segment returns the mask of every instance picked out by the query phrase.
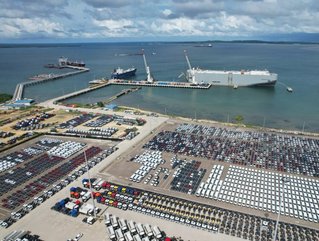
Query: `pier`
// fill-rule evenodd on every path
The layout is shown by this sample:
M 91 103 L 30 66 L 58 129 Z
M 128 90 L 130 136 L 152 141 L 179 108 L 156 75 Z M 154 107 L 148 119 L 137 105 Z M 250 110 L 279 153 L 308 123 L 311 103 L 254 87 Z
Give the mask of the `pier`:
M 87 72 L 91 69 L 87 68 L 81 67 L 67 66 L 65 66 L 68 68 L 74 69 L 77 71 L 74 71 L 62 74 L 56 75 L 47 75 L 47 77 L 42 77 L 44 78 L 39 77 L 39 79 L 33 80 L 26 82 L 24 82 L 17 84 L 15 91 L 13 95 L 12 101 L 21 100 L 23 96 L 24 88 L 24 87 L 38 84 L 62 78 L 64 78 L 78 74 L 82 73 Z
M 61 102 L 70 98 L 72 98 L 89 92 L 105 87 L 111 84 L 109 83 L 106 83 L 102 84 L 93 86 L 83 89 L 58 97 L 55 98 L 51 100 L 49 100 L 55 104 L 57 104 L 59 102 Z
M 202 85 L 200 84 L 196 84 L 198 85 L 188 82 L 179 82 L 159 81 L 150 82 L 146 81 L 132 81 L 115 79 L 111 79 L 110 81 L 109 79 L 109 83 L 113 85 L 123 85 L 134 86 L 138 86 L 143 87 L 141 86 L 149 87 L 153 87 L 172 88 L 180 88 L 199 89 L 209 89 L 211 86 L 211 84 Z
M 130 93 L 132 93 L 139 90 L 140 89 L 142 88 L 140 87 L 134 87 L 136 88 L 125 89 L 115 95 L 104 101 L 103 102 L 102 100 L 103 104 L 107 104 L 122 96 L 123 95 Z

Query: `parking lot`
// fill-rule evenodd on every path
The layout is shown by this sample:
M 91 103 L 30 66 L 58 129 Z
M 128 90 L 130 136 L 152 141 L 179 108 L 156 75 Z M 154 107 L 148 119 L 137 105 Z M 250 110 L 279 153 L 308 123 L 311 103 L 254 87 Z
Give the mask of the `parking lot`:
M 56 183 L 67 177 L 72 172 L 79 168 L 85 161 L 83 153 L 85 149 L 87 159 L 91 159 L 102 151 L 114 145 L 114 143 L 107 141 L 97 143 L 91 140 L 60 137 L 45 136 L 39 137 L 29 142 L 16 147 L 0 156 L 0 163 L 4 169 L 0 176 L 0 189 L 1 197 L 0 220 L 10 216 L 10 212 L 14 212 L 33 199 L 43 195 L 46 190 Z M 65 180 L 64 186 L 70 181 Z
M 140 126 L 145 125 L 145 120 L 138 118 L 125 118 L 119 115 L 108 115 L 86 114 L 82 114 L 60 124 L 58 128 L 58 131 L 65 134 L 69 136 L 82 136 L 100 139 L 131 139 L 135 137 L 139 132 Z
M 225 179 L 220 178 L 225 166 L 219 165 L 214 165 L 212 169 L 211 173 L 206 181 L 201 183 L 200 187 L 196 192 L 196 196 L 198 196 L 225 202 L 275 213 L 279 213 L 279 198 L 281 194 L 283 185 L 282 178 L 289 179 L 289 183 L 285 184 L 285 188 L 283 197 L 284 199 L 281 213 L 284 215 L 301 219 L 317 223 L 319 222 L 319 180 L 297 176 L 288 175 L 236 166 L 231 166 L 225 170 Z
M 196 157 L 203 157 L 209 159 L 248 166 L 287 172 L 297 174 L 301 174 L 315 177 L 319 177 L 319 163 L 316 161 L 319 157 L 319 140 L 311 138 L 276 134 L 264 132 L 237 130 L 230 128 L 208 127 L 208 126 L 188 124 L 181 124 L 173 131 L 163 131 L 159 133 L 143 147 L 145 148 Z
M 125 185 L 126 190 L 130 188 L 140 188 L 148 193 L 128 202 L 123 201 L 126 195 L 117 193 L 107 189 L 107 185 L 100 190 L 94 190 L 96 203 L 101 209 L 101 215 L 106 210 L 111 214 L 145 224 L 156 225 L 161 221 L 164 230 L 175 235 L 181 233 L 185 240 L 237 240 L 241 239 L 258 240 L 270 240 L 273 234 L 276 216 L 276 205 L 278 191 L 276 187 L 281 176 L 288 174 L 290 179 L 284 196 L 287 204 L 283 209 L 278 233 L 280 240 L 319 240 L 318 223 L 314 223 L 314 216 L 299 217 L 291 216 L 290 209 L 295 210 L 294 205 L 300 206 L 313 213 L 312 209 L 317 210 L 312 201 L 316 192 L 316 178 L 303 176 L 299 174 L 282 173 L 277 170 L 268 171 L 261 168 L 242 166 L 237 163 L 217 161 L 201 156 L 193 156 L 188 152 L 178 153 L 142 148 L 145 144 L 150 142 L 157 134 L 166 131 L 175 132 L 178 125 L 174 122 L 169 121 L 141 139 L 138 136 L 136 141 L 119 143 L 121 156 L 114 153 L 114 159 L 107 161 L 107 165 L 100 166 L 100 173 L 93 177 L 98 178 L 104 178 L 118 187 Z M 50 210 L 56 203 L 72 193 L 69 185 L 56 195 L 60 198 L 50 199 L 33 211 L 32 216 L 28 215 L 19 221 L 15 227 L 23 227 L 46 238 L 46 240 L 55 240 L 59 238 L 74 237 L 80 230 L 85 234 L 81 239 L 89 241 L 93 234 L 99 240 L 105 240 L 107 234 L 102 215 L 92 226 L 82 222 L 83 216 L 79 218 L 71 217 L 69 212 L 65 215 L 59 211 Z M 76 153 L 67 158 L 62 156 L 56 157 L 64 159 L 60 163 L 51 167 L 41 175 L 29 181 L 41 186 L 35 188 L 41 188 L 42 181 L 49 180 L 64 183 L 60 180 L 66 176 L 83 157 Z M 45 154 L 42 148 L 34 146 L 38 139 L 24 146 L 28 153 L 36 156 L 18 164 L 4 173 L 21 166 Z M 94 147 L 101 148 L 106 145 L 104 141 L 94 140 L 82 140 L 86 145 L 78 151 Z M 63 227 L 64 231 L 53 238 L 48 236 L 52 228 L 57 229 Z M 215 185 L 221 185 L 216 199 L 210 197 Z M 71 138 L 53 137 L 57 139 L 62 139 L 64 143 L 68 141 L 83 142 L 77 138 Z M 205 188 L 206 183 L 205 196 L 195 196 L 200 188 Z M 272 201 L 274 197 L 276 202 L 273 210 L 268 204 L 268 200 Z M 61 144 L 50 141 L 51 146 L 46 148 L 46 151 Z M 256 200 L 254 193 L 259 192 L 258 199 L 258 207 L 252 206 Z M 48 224 L 42 229 L 40 224 L 48 217 L 52 217 L 47 220 Z M 9 192 L 15 197 L 19 192 L 18 187 Z M 34 189 L 34 185 L 30 185 L 30 189 L 23 189 L 28 192 Z M 80 190 L 75 186 L 73 195 Z M 22 147 L 11 151 L 21 152 Z M 300 204 L 293 202 L 300 197 Z M 176 145 L 172 140 L 169 147 Z M 64 177 L 59 178 L 61 172 Z M 234 197 L 238 197 L 237 204 Z M 57 185 L 53 190 L 58 190 Z M 49 177 L 44 173 L 50 173 Z M 11 153 L 2 153 L 6 155 Z
M 102 170 L 101 175 L 113 181 L 123 184 L 133 185 L 144 189 L 161 193 L 168 193 L 189 199 L 195 201 L 212 204 L 222 208 L 222 207 L 263 217 L 268 217 L 275 220 L 279 207 L 279 190 L 281 190 L 280 181 L 283 176 L 289 177 L 291 181 L 287 186 L 284 196 L 286 202 L 282 209 L 281 218 L 291 224 L 301 224 L 307 226 L 316 227 L 318 218 L 317 213 L 316 192 L 318 192 L 317 179 L 309 177 L 304 177 L 300 174 L 291 174 L 278 171 L 263 170 L 263 168 L 249 167 L 233 165 L 231 162 L 213 161 L 209 158 L 189 155 L 189 152 L 178 153 L 163 151 L 159 148 L 148 150 L 147 145 L 153 142 L 154 138 L 167 130 L 173 132 L 180 124 L 171 122 L 158 129 L 153 135 L 149 135 L 144 141 L 118 158 L 109 166 Z M 146 160 L 156 159 L 155 154 L 151 155 L 144 155 L 153 152 L 158 153 L 164 162 L 156 166 L 155 170 L 146 167 L 134 160 L 144 156 Z M 194 180 L 191 179 L 198 175 L 202 177 L 196 179 L 200 181 L 196 188 L 192 189 Z M 168 146 L 173 149 L 177 141 L 172 137 Z M 214 169 L 217 164 L 221 169 L 214 177 Z M 216 198 L 214 198 L 214 189 L 220 186 Z M 215 135 L 226 135 L 227 130 L 220 133 Z M 191 165 L 192 162 L 201 164 L 196 167 Z M 237 135 L 243 135 L 241 129 Z M 198 190 L 203 193 L 196 196 Z M 197 137 L 194 132 L 191 137 Z M 192 147 L 187 150 L 192 152 Z M 246 139 L 250 138 L 248 133 Z M 306 216 L 304 212 L 310 213 Z M 183 145 L 182 140 L 179 145 Z M 215 183 L 211 183 L 214 178 Z M 180 133 L 175 134 L 178 137 Z M 236 174 L 239 169 L 240 173 Z M 206 184 L 205 188 L 202 187 Z
M 261 217 L 214 206 L 210 204 L 204 204 L 173 196 L 140 190 L 127 186 L 122 186 L 115 183 L 110 183 L 102 179 L 94 178 L 93 188 L 99 192 L 94 192 L 97 207 L 102 211 L 98 213 L 99 219 L 104 221 L 107 227 L 114 227 L 107 230 L 108 235 L 119 236 L 124 235 L 129 226 L 127 221 L 120 220 L 116 218 L 112 221 L 112 217 L 117 213 L 122 213 L 122 217 L 134 217 L 133 220 L 139 221 L 135 219 L 140 214 L 146 216 L 143 220 L 148 220 L 147 223 L 154 218 L 158 220 L 163 219 L 160 223 L 164 224 L 165 229 L 172 225 L 177 229 L 182 231 L 184 226 L 195 231 L 199 230 L 203 232 L 203 235 L 210 234 L 212 240 L 218 237 L 222 240 L 231 240 L 236 237 L 237 238 L 253 240 L 272 240 L 275 226 L 275 221 L 265 217 Z M 278 234 L 279 240 L 317 240 L 319 237 L 319 231 L 283 222 L 279 224 Z M 136 221 L 134 225 L 135 231 L 129 231 L 132 235 L 146 236 L 147 228 L 143 227 L 138 231 L 138 223 Z M 74 209 L 67 212 L 61 211 L 61 205 L 66 206 L 66 202 L 71 202 L 70 198 L 66 201 L 62 200 L 54 205 L 59 207 L 60 215 L 66 214 L 71 216 Z M 114 201 L 111 202 L 111 197 L 101 200 L 99 193 L 107 196 L 109 192 L 114 192 Z M 92 212 L 88 214 L 80 209 L 81 215 L 74 220 L 88 220 L 88 218 L 83 219 L 84 215 L 93 216 Z M 74 203 L 73 208 L 82 202 L 81 196 L 76 198 L 81 201 L 72 201 Z M 86 181 L 82 180 L 83 185 L 82 190 L 88 191 Z M 127 203 L 128 205 L 124 207 L 125 197 L 132 197 Z M 106 212 L 110 214 L 104 215 L 105 205 L 109 207 Z M 87 224 L 94 226 L 96 220 Z M 119 227 L 121 231 L 115 232 Z M 132 215 L 132 211 L 138 213 Z M 98 183 L 101 183 L 102 190 Z M 84 198 L 85 194 L 80 195 Z M 122 205 L 118 205 L 121 201 Z M 153 222 L 158 224 L 158 221 Z

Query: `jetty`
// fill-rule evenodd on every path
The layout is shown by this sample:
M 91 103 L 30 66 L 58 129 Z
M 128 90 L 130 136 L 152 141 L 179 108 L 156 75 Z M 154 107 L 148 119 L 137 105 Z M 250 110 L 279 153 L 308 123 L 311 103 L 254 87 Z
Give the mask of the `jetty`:
M 91 86 L 87 88 L 82 89 L 68 94 L 51 99 L 50 101 L 56 104 L 59 102 L 61 102 L 70 98 L 72 98 L 89 92 L 105 87 L 111 84 L 107 83 L 109 82 L 98 85 Z
M 28 86 L 39 84 L 49 81 L 55 80 L 57 79 L 64 78 L 82 73 L 87 72 L 91 69 L 87 68 L 81 67 L 67 66 L 65 66 L 68 68 L 74 69 L 77 71 L 67 72 L 69 73 L 60 74 L 54 75 L 56 74 L 39 75 L 34 77 L 32 77 L 36 79 L 26 82 L 24 82 L 17 84 L 15 91 L 13 95 L 12 101 L 14 101 L 21 100 L 23 97 L 24 88 Z
M 109 83 L 113 85 L 121 85 L 136 86 L 143 87 L 141 86 L 149 87 L 153 87 L 172 88 L 180 88 L 199 89 L 209 89 L 211 86 L 211 84 L 195 84 L 188 82 L 179 82 L 159 81 L 155 81 L 151 82 L 145 81 L 131 81 L 127 80 L 111 79 L 110 81 L 109 79 Z
M 134 87 L 136 88 L 125 89 L 116 94 L 104 101 L 103 102 L 102 100 L 103 104 L 107 104 L 122 96 L 126 94 L 132 93 L 139 90 L 140 89 L 142 88 L 140 87 Z

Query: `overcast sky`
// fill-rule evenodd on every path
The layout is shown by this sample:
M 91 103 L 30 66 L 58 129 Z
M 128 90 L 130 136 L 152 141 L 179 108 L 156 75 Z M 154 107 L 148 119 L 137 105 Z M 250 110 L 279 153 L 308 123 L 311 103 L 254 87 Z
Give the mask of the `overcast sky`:
M 278 34 L 305 33 L 319 33 L 319 0 L 190 0 L 0 0 L 0 42 L 7 42 L 13 41 L 22 42 L 43 42 L 83 41 L 150 40 L 183 40 L 238 39 L 252 39 L 257 36 L 264 36 Z

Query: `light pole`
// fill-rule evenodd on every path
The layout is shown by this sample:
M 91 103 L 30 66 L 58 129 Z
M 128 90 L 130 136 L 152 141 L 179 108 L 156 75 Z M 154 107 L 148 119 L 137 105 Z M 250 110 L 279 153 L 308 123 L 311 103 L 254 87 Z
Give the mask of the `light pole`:
M 87 171 L 88 177 L 88 179 L 90 191 L 93 207 L 93 212 L 95 219 L 96 217 L 96 210 L 94 198 L 92 187 L 92 185 L 90 175 L 88 162 L 86 154 L 86 152 L 84 149 L 84 156 L 86 164 Z M 80 136 L 80 138 L 82 138 L 85 136 Z
M 288 181 L 290 181 L 288 177 L 282 177 L 283 186 L 282 188 L 281 195 L 279 201 L 279 210 L 277 218 L 276 223 L 274 234 L 273 241 L 276 241 L 277 236 L 277 232 L 278 228 L 279 220 L 281 212 L 281 208 L 283 201 L 284 203 L 284 198 L 285 184 L 290 182 Z
M 88 178 L 89 182 L 90 191 L 92 200 L 93 208 L 93 212 L 95 219 L 96 217 L 96 211 L 94 197 L 93 193 L 91 180 L 90 175 L 89 169 L 88 162 L 85 150 L 84 153 L 84 155 L 86 163 L 87 169 Z

